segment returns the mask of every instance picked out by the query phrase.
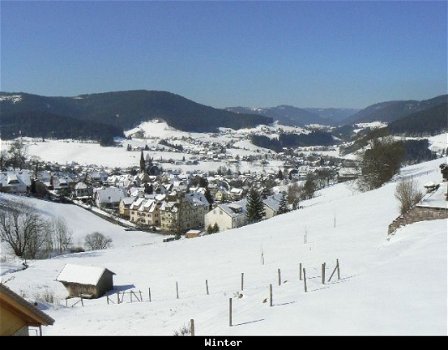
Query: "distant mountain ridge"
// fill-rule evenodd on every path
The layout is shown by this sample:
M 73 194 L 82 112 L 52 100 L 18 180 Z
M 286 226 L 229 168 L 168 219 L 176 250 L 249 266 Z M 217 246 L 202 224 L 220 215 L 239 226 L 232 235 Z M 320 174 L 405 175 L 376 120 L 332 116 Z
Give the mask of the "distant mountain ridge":
M 391 122 L 402 118 L 417 112 L 422 111 L 447 102 L 448 100 L 448 95 L 441 95 L 430 99 L 419 101 L 415 100 L 395 101 L 387 101 L 371 105 L 366 108 L 361 110 L 343 121 L 346 124 L 351 124 L 363 122 L 371 122 L 376 121 Z
M 286 105 L 279 105 L 281 106 L 262 108 L 238 107 L 228 107 L 225 109 L 237 113 L 256 114 L 260 114 L 265 115 L 275 120 L 278 120 L 281 124 L 285 125 L 294 126 L 304 126 L 308 124 L 318 124 L 329 125 L 331 122 L 321 117 L 317 114 L 297 107 Z
M 359 109 L 345 108 L 301 108 L 289 105 L 280 105 L 275 107 L 226 107 L 227 110 L 238 113 L 252 113 L 265 115 L 279 121 L 282 125 L 297 126 L 303 126 L 311 124 L 332 125 L 338 125 L 343 120 L 359 111 Z
M 0 92 L 0 115 L 13 113 L 44 112 L 80 120 L 90 121 L 113 126 L 122 130 L 133 128 L 142 122 L 157 118 L 165 120 L 170 126 L 183 131 L 208 132 L 214 132 L 220 127 L 226 127 L 236 129 L 251 127 L 262 124 L 269 124 L 274 121 L 270 118 L 265 116 L 253 114 L 237 114 L 226 110 L 218 109 L 200 104 L 173 93 L 162 91 L 134 90 L 89 94 L 85 94 L 73 97 L 49 97 L 23 93 L 6 93 Z
M 302 108 L 305 110 L 313 113 L 318 115 L 322 118 L 326 119 L 332 122 L 333 123 L 339 123 L 360 111 L 360 109 L 350 108 Z

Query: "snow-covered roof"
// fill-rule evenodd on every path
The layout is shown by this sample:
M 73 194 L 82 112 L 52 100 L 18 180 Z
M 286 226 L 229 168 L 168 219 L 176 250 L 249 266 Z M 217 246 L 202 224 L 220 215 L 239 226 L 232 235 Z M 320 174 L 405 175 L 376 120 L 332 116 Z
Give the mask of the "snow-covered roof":
M 139 208 L 142 203 L 145 199 L 146 198 L 138 198 L 138 199 L 134 201 L 131 205 L 130 209 L 134 210 Z
M 75 190 L 83 189 L 87 189 L 88 188 L 86 184 L 83 182 L 78 182 L 75 186 Z
M 31 181 L 30 176 L 28 171 L 19 171 L 21 172 L 7 171 L 9 172 L 4 172 L 0 173 L 0 182 L 1 186 L 5 187 L 18 185 L 19 184 L 27 186 L 31 186 Z
M 445 182 L 441 184 L 440 185 L 437 190 L 433 192 L 427 193 L 417 205 L 419 207 L 424 207 L 439 208 L 448 209 L 448 202 L 446 199 L 447 189 L 448 183 L 446 182 Z
M 231 217 L 235 217 L 239 216 L 246 215 L 246 206 L 236 202 L 233 203 L 225 204 L 218 205 L 218 207 Z
M 262 201 L 267 206 L 271 208 L 275 211 L 278 211 L 280 206 L 280 204 L 283 194 L 279 193 L 268 197 Z
M 56 280 L 61 282 L 76 283 L 90 285 L 96 285 L 104 273 L 104 272 L 108 271 L 115 275 L 115 273 L 103 267 L 94 266 L 90 266 L 70 264 L 66 264 L 56 279 Z
M 197 206 L 209 206 L 209 203 L 205 196 L 202 193 L 198 192 L 192 192 L 185 195 L 186 200 L 190 202 L 192 205 Z
M 101 203 L 113 203 L 120 202 L 123 197 L 124 199 L 125 195 L 125 191 L 121 188 L 111 187 L 106 187 L 108 188 L 96 189 L 96 196 L 97 200 Z
M 166 197 L 166 195 L 164 194 L 157 194 L 156 196 L 155 194 L 155 198 L 157 201 L 161 201 L 165 199 Z
M 126 197 L 122 198 L 121 202 L 125 205 L 130 205 L 134 202 L 135 198 L 133 197 Z

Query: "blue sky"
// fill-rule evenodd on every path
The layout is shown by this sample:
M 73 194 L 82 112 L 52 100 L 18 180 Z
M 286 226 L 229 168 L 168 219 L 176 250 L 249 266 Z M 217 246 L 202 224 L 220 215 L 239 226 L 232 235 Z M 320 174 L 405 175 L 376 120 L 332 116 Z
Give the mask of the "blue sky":
M 435 2 L 205 2 L 118 2 L 94 1 L 72 2 L 1 2 L 1 90 L 27 92 L 51 96 L 72 96 L 84 93 L 139 89 L 170 91 L 202 103 L 217 107 L 236 106 L 268 106 L 288 104 L 304 107 L 363 107 L 376 102 L 397 99 L 425 99 L 447 92 L 447 2 Z

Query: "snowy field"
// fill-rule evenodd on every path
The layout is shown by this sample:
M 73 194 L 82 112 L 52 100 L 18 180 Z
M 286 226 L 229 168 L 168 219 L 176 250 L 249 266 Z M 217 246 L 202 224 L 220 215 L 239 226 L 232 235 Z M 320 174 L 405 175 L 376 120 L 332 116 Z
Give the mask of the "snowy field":
M 391 182 L 379 189 L 364 193 L 356 192 L 352 184 L 344 183 L 319 191 L 315 199 L 301 203 L 305 208 L 260 223 L 199 238 L 145 245 L 135 232 L 115 232 L 126 236 L 127 244 L 113 249 L 58 257 L 50 260 L 32 261 L 27 270 L 3 275 L 2 279 L 14 277 L 6 285 L 32 300 L 35 295 L 47 289 L 61 300 L 68 293 L 55 279 L 65 264 L 69 263 L 107 267 L 115 273 L 114 282 L 117 290 L 141 290 L 145 301 L 131 303 L 127 294 L 123 303 L 107 305 L 106 297 L 85 301 L 85 306 L 65 307 L 62 301 L 60 306 L 47 305 L 45 311 L 56 320 L 54 326 L 44 328 L 44 335 L 172 335 L 191 319 L 195 319 L 196 333 L 200 335 L 407 335 L 447 334 L 447 220 L 440 220 L 417 223 L 400 229 L 387 241 L 387 227 L 399 213 L 398 204 L 394 197 L 396 183 Z M 413 176 L 421 185 L 429 181 L 441 181 L 439 166 L 444 158 L 402 169 L 403 176 Z M 341 279 L 321 285 L 321 263 L 327 262 L 327 277 L 332 272 L 337 257 L 341 263 Z M 304 293 L 303 282 L 299 280 L 298 269 L 300 261 L 305 266 L 308 279 L 308 292 Z M 233 327 L 228 326 L 228 299 L 233 298 Z M 269 284 L 273 284 L 273 308 L 265 301 L 269 295 Z M 277 286 L 277 271 L 280 267 L 282 286 Z M 244 290 L 240 286 L 240 274 L 244 272 Z M 205 279 L 209 283 L 210 295 L 205 294 Z M 152 302 L 148 302 L 147 287 L 151 288 Z M 179 299 L 176 299 L 176 280 L 179 284 Z M 261 251 L 265 260 L 261 264 Z M 52 208 L 58 214 L 59 208 Z
M 448 146 L 448 133 L 444 133 L 439 135 L 433 136 L 428 138 L 430 145 L 430 149 L 435 152 L 442 152 L 442 150 L 447 150 Z
M 88 142 L 81 142 L 70 140 L 47 140 L 44 142 L 24 138 L 24 141 L 27 145 L 27 151 L 29 156 L 36 156 L 45 161 L 54 162 L 64 165 L 74 162 L 83 165 L 94 165 L 107 167 L 109 168 L 139 166 L 140 156 L 140 151 L 127 151 L 125 147 L 101 147 L 98 143 Z M 184 172 L 207 171 L 215 171 L 222 166 L 243 172 L 249 171 L 267 172 L 271 171 L 276 172 L 283 166 L 283 162 L 277 161 L 271 161 L 270 164 L 264 167 L 258 162 L 252 163 L 241 161 L 238 170 L 234 164 L 229 164 L 225 161 L 217 161 L 209 160 L 207 161 L 200 161 L 198 165 L 178 165 L 170 163 L 161 163 L 162 169 L 179 170 Z M 149 154 L 155 161 L 171 159 L 175 161 L 181 161 L 185 156 L 185 160 L 190 160 L 192 155 L 186 153 L 163 151 L 144 151 L 144 155 Z M 248 140 L 244 143 L 236 145 L 242 149 L 232 148 L 228 149 L 229 154 L 240 155 L 239 156 L 259 154 L 255 151 L 260 150 L 266 152 L 266 150 L 252 145 Z M 146 143 L 151 147 L 155 145 L 154 142 L 138 140 L 123 141 L 124 145 L 140 146 Z M 9 147 L 9 141 L 2 141 L 2 147 Z

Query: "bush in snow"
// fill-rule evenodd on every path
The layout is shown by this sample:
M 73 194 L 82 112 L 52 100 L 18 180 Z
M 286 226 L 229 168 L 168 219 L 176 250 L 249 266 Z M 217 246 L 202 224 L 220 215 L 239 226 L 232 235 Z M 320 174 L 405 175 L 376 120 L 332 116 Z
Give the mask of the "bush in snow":
M 405 213 L 421 200 L 424 194 L 420 191 L 418 189 L 417 183 L 412 179 L 410 180 L 401 181 L 396 185 L 395 197 L 399 200 L 400 204 L 400 213 L 403 214 Z
M 174 336 L 187 336 L 191 334 L 191 330 L 187 326 L 183 325 L 179 330 L 174 331 Z
M 112 239 L 109 237 L 104 236 L 101 232 L 95 232 L 90 234 L 86 235 L 85 240 L 85 245 L 88 249 L 92 250 L 96 250 L 105 249 L 111 247 L 112 243 Z

